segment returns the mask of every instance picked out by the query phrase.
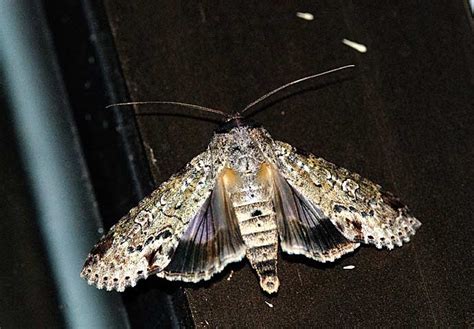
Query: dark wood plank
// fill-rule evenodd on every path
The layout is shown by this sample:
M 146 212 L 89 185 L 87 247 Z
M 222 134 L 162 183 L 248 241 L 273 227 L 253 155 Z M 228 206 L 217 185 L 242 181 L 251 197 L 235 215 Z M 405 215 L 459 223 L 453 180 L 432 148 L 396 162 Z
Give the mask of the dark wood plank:
M 229 111 L 238 110 L 265 92 L 297 78 L 349 63 L 357 64 L 359 69 L 352 79 L 334 83 L 340 75 L 301 87 L 305 91 L 276 102 L 255 116 L 274 136 L 373 179 L 401 197 L 424 224 L 412 243 L 391 252 L 365 248 L 332 265 L 323 266 L 300 259 L 284 257 L 279 266 L 282 285 L 277 297 L 267 297 L 259 289 L 257 278 L 247 264 L 236 265 L 208 284 L 188 285 L 186 291 L 197 326 L 225 327 L 332 326 L 401 326 L 440 327 L 466 325 L 472 301 L 466 300 L 470 277 L 467 263 L 471 257 L 470 201 L 472 188 L 465 182 L 472 174 L 472 144 L 468 140 L 468 131 L 472 126 L 472 61 L 469 57 L 474 48 L 467 13 L 461 1 L 448 1 L 427 5 L 405 1 L 395 3 L 387 1 L 302 1 L 277 5 L 269 2 L 237 3 L 191 2 L 183 6 L 170 1 L 106 1 L 109 17 L 124 74 L 132 100 L 174 100 L 195 103 Z M 157 183 L 166 179 L 206 147 L 216 125 L 186 117 L 159 116 L 139 119 L 143 140 L 149 151 L 150 163 Z M 369 52 L 362 54 L 340 43 L 343 37 L 366 44 Z M 306 21 L 296 17 L 296 11 L 313 12 L 314 21 Z M 356 265 L 353 271 L 342 270 L 343 265 Z

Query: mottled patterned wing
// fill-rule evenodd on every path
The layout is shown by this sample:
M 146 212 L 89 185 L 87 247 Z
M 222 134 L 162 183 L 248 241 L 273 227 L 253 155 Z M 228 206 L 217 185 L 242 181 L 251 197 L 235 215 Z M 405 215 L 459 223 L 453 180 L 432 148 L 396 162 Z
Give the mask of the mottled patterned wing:
M 183 255 L 180 248 L 183 240 L 193 240 L 192 235 L 203 232 L 194 228 L 204 225 L 210 226 L 215 224 L 208 208 L 212 206 L 222 198 L 222 187 L 212 193 L 215 184 L 218 168 L 212 169 L 208 152 L 204 152 L 196 157 L 181 171 L 164 183 L 148 197 L 143 200 L 116 224 L 110 230 L 91 251 L 80 274 L 90 283 L 102 289 L 123 291 L 127 286 L 134 286 L 139 279 L 145 278 L 151 274 L 158 273 L 167 267 L 173 258 L 178 263 Z M 188 271 L 207 269 L 201 254 L 196 247 L 192 253 L 183 253 L 189 258 L 186 262 L 201 262 L 199 266 L 186 266 L 182 269 Z M 218 247 L 226 250 L 223 245 L 227 242 L 220 232 L 226 229 L 219 223 L 220 230 L 208 231 L 208 242 L 215 238 L 222 244 Z M 186 272 L 188 278 L 191 273 Z M 211 256 L 216 257 L 216 252 Z M 222 256 L 225 252 L 217 256 Z
M 331 221 L 313 201 L 306 197 L 289 184 L 283 176 L 278 171 L 278 169 L 273 168 L 272 173 L 274 201 L 278 228 L 282 250 L 290 254 L 299 254 L 321 262 L 333 261 L 343 255 L 356 249 L 360 245 L 346 239 L 343 234 L 339 231 Z
M 296 196 L 308 201 L 322 213 L 324 217 L 329 218 L 345 238 L 353 242 L 360 242 L 374 245 L 378 248 L 386 247 L 391 250 L 394 246 L 401 246 L 403 242 L 407 242 L 421 224 L 418 220 L 409 214 L 408 208 L 392 195 L 382 190 L 380 186 L 362 177 L 343 168 L 339 168 L 333 164 L 309 154 L 303 154 L 290 145 L 276 140 L 273 144 L 273 151 L 277 160 L 276 164 L 278 171 L 289 184 L 289 190 Z

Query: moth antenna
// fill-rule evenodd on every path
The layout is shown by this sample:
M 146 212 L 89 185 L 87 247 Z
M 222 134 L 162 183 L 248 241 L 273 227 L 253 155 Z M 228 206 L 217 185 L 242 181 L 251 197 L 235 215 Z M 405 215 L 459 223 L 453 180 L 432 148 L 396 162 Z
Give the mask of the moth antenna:
M 354 63 L 347 65 L 328 70 L 317 74 L 307 76 L 290 82 L 271 91 L 265 94 L 253 102 L 249 104 L 240 112 L 236 113 L 238 115 L 242 115 L 250 109 L 264 100 L 282 90 L 287 88 L 291 86 L 302 82 L 329 74 L 342 70 L 355 67 Z
M 105 108 L 109 108 L 117 106 L 141 105 L 158 104 L 162 104 L 175 105 L 189 108 L 205 112 L 217 114 L 227 119 L 233 118 L 231 117 L 233 116 L 220 110 L 209 108 L 203 106 L 192 104 L 185 103 L 181 102 L 167 101 L 138 101 L 136 102 L 127 102 L 111 104 L 106 106 Z M 138 115 L 140 114 L 139 112 Z

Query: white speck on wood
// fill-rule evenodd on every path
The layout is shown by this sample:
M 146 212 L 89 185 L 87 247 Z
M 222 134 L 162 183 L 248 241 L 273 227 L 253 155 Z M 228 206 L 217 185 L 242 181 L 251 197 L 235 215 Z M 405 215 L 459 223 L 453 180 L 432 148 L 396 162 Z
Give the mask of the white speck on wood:
M 151 159 L 152 164 L 156 172 L 159 172 L 159 167 L 158 169 L 157 162 L 158 162 L 155 156 L 153 148 L 145 142 L 144 141 L 144 146 L 145 146 L 149 154 L 149 156 Z
M 302 19 L 310 21 L 314 19 L 314 15 L 310 13 L 302 12 L 298 12 L 297 11 L 296 16 Z
M 228 275 L 227 281 L 230 281 L 233 275 L 233 271 L 231 271 L 229 277 Z
M 348 266 L 344 266 L 343 269 L 346 270 L 351 270 L 355 268 L 355 266 L 353 265 L 346 265 Z
M 264 302 L 271 308 L 275 307 L 274 306 L 274 305 L 266 301 Z
M 360 52 L 361 53 L 366 53 L 367 51 L 367 47 L 364 45 L 347 39 L 343 39 L 342 42 L 343 43 L 348 46 Z
M 303 281 L 302 281 L 300 273 L 298 269 L 297 268 L 297 272 L 298 276 L 301 286 L 303 286 Z

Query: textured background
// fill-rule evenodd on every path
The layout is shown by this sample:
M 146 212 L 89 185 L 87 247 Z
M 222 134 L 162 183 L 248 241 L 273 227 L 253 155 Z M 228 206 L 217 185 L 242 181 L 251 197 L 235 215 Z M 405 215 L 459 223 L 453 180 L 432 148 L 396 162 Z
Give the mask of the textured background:
M 228 111 L 238 110 L 264 93 L 294 79 L 353 62 L 359 69 L 352 74 L 341 74 L 293 89 L 302 91 L 291 97 L 282 97 L 253 117 L 267 128 L 274 138 L 285 141 L 370 178 L 401 197 L 424 224 L 412 243 L 390 252 L 365 247 L 332 265 L 322 265 L 297 258 L 283 257 L 278 265 L 282 286 L 276 298 L 265 296 L 259 289 L 258 280 L 247 264 L 236 264 L 207 284 L 186 285 L 186 293 L 197 326 L 223 327 L 254 326 L 266 327 L 303 325 L 320 326 L 410 326 L 431 327 L 466 326 L 472 322 L 472 298 L 468 298 L 471 278 L 469 265 L 472 258 L 471 198 L 472 148 L 468 134 L 472 128 L 473 48 L 471 19 L 462 1 L 442 1 L 432 4 L 409 1 L 301 1 L 276 5 L 271 2 L 220 2 L 191 2 L 183 6 L 167 1 L 114 1 L 105 1 L 122 69 L 132 100 L 172 100 L 195 103 Z M 216 125 L 186 117 L 157 116 L 138 119 L 139 127 L 156 183 L 163 181 L 206 147 Z M 365 44 L 369 52 L 361 54 L 341 43 L 343 37 Z M 306 21 L 296 17 L 298 11 L 313 13 L 314 21 Z M 348 264 L 356 265 L 354 270 L 342 270 Z M 340 77 L 354 77 L 334 84 Z M 166 107 L 167 113 L 182 110 Z

